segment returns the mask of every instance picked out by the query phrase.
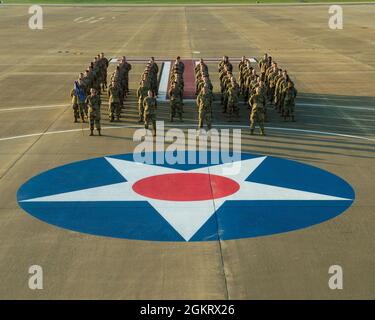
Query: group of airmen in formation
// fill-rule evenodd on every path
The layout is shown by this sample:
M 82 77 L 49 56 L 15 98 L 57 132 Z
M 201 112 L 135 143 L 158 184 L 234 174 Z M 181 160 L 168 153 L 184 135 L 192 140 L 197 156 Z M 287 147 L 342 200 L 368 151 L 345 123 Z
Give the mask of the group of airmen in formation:
M 107 71 L 109 62 L 102 52 L 96 56 L 84 73 L 80 73 L 78 79 L 74 82 L 74 86 L 71 92 L 72 103 L 74 116 L 74 121 L 77 122 L 80 117 L 82 123 L 85 122 L 85 118 L 88 118 L 90 127 L 90 135 L 93 135 L 94 125 L 101 136 L 101 131 L 100 120 L 101 116 L 100 112 L 101 100 L 100 96 L 102 91 L 104 91 L 107 87 Z
M 288 119 L 295 121 L 294 113 L 297 91 L 286 70 L 279 69 L 277 63 L 273 61 L 271 56 L 266 53 L 258 62 L 260 72 L 259 76 L 256 70 L 251 64 L 250 60 L 243 56 L 238 66 L 239 75 L 238 78 L 238 84 L 233 74 L 233 66 L 229 61 L 228 57 L 224 56 L 218 67 L 220 80 L 221 94 L 221 103 L 223 106 L 223 113 L 228 113 L 230 121 L 233 116 L 239 117 L 239 102 L 241 95 L 250 112 L 250 126 L 251 134 L 254 134 L 255 124 L 259 125 L 261 134 L 265 136 L 264 124 L 267 120 L 267 104 L 274 105 L 275 109 L 279 112 L 285 121 Z
M 121 117 L 121 110 L 125 107 L 124 102 L 129 93 L 129 73 L 132 68 L 131 64 L 127 62 L 126 57 L 123 56 L 116 67 L 110 78 L 110 84 L 108 87 L 107 95 L 108 97 L 108 109 L 109 121 L 112 122 L 116 120 L 119 121 Z
M 139 87 L 137 91 L 139 120 L 138 123 L 144 122 L 145 128 L 148 129 L 150 124 L 152 124 L 153 132 L 154 136 L 156 133 L 156 118 L 157 100 L 156 100 L 158 93 L 158 74 L 159 70 L 158 66 L 155 62 L 154 57 L 151 57 L 142 74 Z
M 210 131 L 212 123 L 212 105 L 214 97 L 213 92 L 213 86 L 209 77 L 208 66 L 204 62 L 201 58 L 199 62 L 195 68 L 196 90 L 196 101 L 198 112 L 198 127 L 200 131 L 203 127 L 204 123 L 206 123 L 207 129 Z
M 250 112 L 250 133 L 254 134 L 255 124 L 259 126 L 261 135 L 265 135 L 264 124 L 267 120 L 267 105 L 273 105 L 286 122 L 287 118 L 295 121 L 294 110 L 297 91 L 286 70 L 282 70 L 267 52 L 258 62 L 260 75 L 251 64 L 250 60 L 243 56 L 238 66 L 238 81 L 233 74 L 233 66 L 226 55 L 218 64 L 221 98 L 222 112 L 228 114 L 229 121 L 240 118 L 240 111 L 239 102 L 242 97 Z M 101 93 L 107 90 L 109 122 L 120 120 L 122 108 L 124 108 L 124 102 L 129 93 L 129 72 L 132 68 L 131 64 L 127 62 L 126 58 L 122 57 L 110 78 L 110 83 L 107 87 L 107 72 L 109 61 L 102 53 L 95 57 L 85 72 L 80 74 L 78 80 L 74 82 L 74 87 L 71 92 L 74 117 L 76 123 L 80 117 L 82 124 L 88 117 L 90 129 L 90 135 L 92 135 L 95 127 L 101 136 L 101 130 L 100 121 Z M 139 123 L 143 123 L 147 130 L 152 123 L 153 135 L 156 135 L 156 116 L 158 89 L 158 78 L 159 68 L 153 57 L 151 57 L 142 74 L 137 92 Z M 195 68 L 196 90 L 196 100 L 198 115 L 198 130 L 202 129 L 205 123 L 209 131 L 212 124 L 212 104 L 214 99 L 213 88 L 210 78 L 207 64 L 201 58 Z M 170 121 L 174 121 L 177 116 L 183 122 L 184 64 L 178 56 L 171 68 L 169 80 L 170 86 L 168 93 L 170 101 Z

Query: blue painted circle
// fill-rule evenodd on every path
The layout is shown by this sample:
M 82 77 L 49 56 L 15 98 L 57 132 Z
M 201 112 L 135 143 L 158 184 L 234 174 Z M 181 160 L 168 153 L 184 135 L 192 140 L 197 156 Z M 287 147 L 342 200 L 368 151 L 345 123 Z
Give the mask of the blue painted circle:
M 20 187 L 17 194 L 18 203 L 25 211 L 44 222 L 70 230 L 94 235 L 139 240 L 164 241 L 186 241 L 147 201 L 136 202 L 132 201 L 81 202 L 29 202 L 25 200 L 124 182 L 127 180 L 122 176 L 103 157 L 68 164 L 42 173 L 32 178 Z M 319 168 L 294 161 L 268 156 L 246 179 L 246 181 L 344 198 L 349 200 L 242 200 L 238 201 L 228 200 L 202 225 L 189 241 L 204 241 L 237 239 L 264 236 L 296 230 L 318 224 L 335 217 L 350 207 L 355 197 L 352 187 L 340 177 Z M 208 152 L 208 164 L 164 164 L 160 166 L 183 170 L 190 170 L 211 165 L 211 156 Z M 109 156 L 115 159 L 133 161 L 133 154 Z M 246 160 L 260 156 L 242 152 L 241 159 Z

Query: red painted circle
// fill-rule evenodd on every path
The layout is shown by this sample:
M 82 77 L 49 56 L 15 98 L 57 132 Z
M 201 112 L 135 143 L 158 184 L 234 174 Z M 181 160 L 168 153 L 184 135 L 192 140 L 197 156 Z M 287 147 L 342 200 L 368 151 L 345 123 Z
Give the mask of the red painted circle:
M 216 175 L 197 173 L 174 173 L 172 174 L 166 174 L 148 177 L 140 180 L 133 184 L 132 188 L 136 193 L 149 198 L 161 200 L 176 201 L 194 201 L 211 200 L 228 196 L 238 191 L 240 187 L 238 183 L 228 178 Z

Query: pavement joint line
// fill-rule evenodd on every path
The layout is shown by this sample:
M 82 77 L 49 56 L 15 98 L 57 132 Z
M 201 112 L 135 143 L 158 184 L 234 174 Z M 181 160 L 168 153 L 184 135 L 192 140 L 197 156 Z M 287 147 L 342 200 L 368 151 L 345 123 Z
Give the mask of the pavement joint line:
M 68 109 L 69 108 L 66 108 L 57 116 L 55 120 L 50 123 L 44 131 L 44 132 L 41 133 L 36 140 L 31 143 L 21 154 L 4 172 L 0 177 L 0 181 L 4 176 L 6 176 L 9 171 L 22 159 L 27 152 L 31 150 L 33 146 L 37 143 L 48 130 L 59 120 Z
M 282 131 L 291 132 L 298 132 L 314 134 L 322 135 L 327 136 L 335 136 L 348 138 L 355 139 L 365 140 L 375 142 L 375 137 L 368 137 L 346 134 L 342 133 L 330 132 L 314 130 L 294 128 L 287 128 L 267 126 L 265 128 L 268 130 Z M 73 129 L 61 130 L 23 135 L 8 137 L 0 138 L 0 141 L 5 141 L 26 138 L 57 134 L 76 132 L 87 131 L 90 129 L 88 128 Z M 135 125 L 107 126 L 102 126 L 102 129 L 106 129 L 111 130 L 111 129 L 144 128 L 144 125 Z M 249 129 L 249 125 L 234 125 L 219 124 L 211 126 L 214 128 L 228 128 Z M 189 129 L 194 129 L 198 125 L 195 123 L 185 124 L 164 124 L 165 128 L 181 127 L 185 127 Z
M 67 104 L 57 104 L 55 105 L 35 106 L 25 107 L 20 107 L 10 108 L 0 109 L 0 112 L 18 111 L 26 110 L 31 109 L 29 110 L 41 109 L 56 108 L 63 107 L 67 107 L 71 105 Z
M 346 106 L 342 105 L 321 104 L 308 103 L 297 103 L 296 106 L 307 106 L 326 107 L 330 107 L 344 109 L 351 109 L 360 110 L 375 111 L 375 106 L 373 107 L 368 106 L 362 107 L 358 107 L 351 105 Z
M 371 111 L 375 111 L 375 107 L 365 106 L 343 105 L 322 104 L 318 103 L 314 103 L 298 102 L 295 106 L 306 106 L 323 107 L 338 108 L 345 109 L 362 110 Z M 5 112 L 18 111 L 27 110 L 55 108 L 71 106 L 68 104 L 57 104 L 55 105 L 34 106 L 26 107 L 19 107 L 0 109 L 0 112 Z M 167 93 L 164 89 L 164 84 L 161 82 L 159 86 L 159 92 L 163 94 L 158 94 L 162 96 L 158 100 L 166 103 L 167 99 L 163 96 Z M 185 102 L 195 102 L 195 99 L 184 99 Z M 164 69 L 163 67 L 162 79 L 163 81 Z M 171 62 L 166 62 L 168 70 L 168 64 Z M 168 74 L 169 76 L 169 69 Z M 305 98 L 300 98 L 303 99 Z
M 282 3 L 233 3 L 229 4 L 221 3 L 190 3 L 188 2 L 179 4 L 174 3 L 168 4 L 169 3 L 163 4 L 162 3 L 156 4 L 148 3 L 120 4 L 110 3 L 106 4 L 90 3 L 79 4 L 75 3 L 60 3 L 62 4 L 54 3 L 56 4 L 41 3 L 40 5 L 48 7 L 115 7 L 223 7 L 227 8 L 248 7 L 257 7 L 268 6 L 281 7 L 298 6 L 296 7 L 315 6 L 327 6 L 327 2 L 303 3 L 299 2 L 299 3 L 292 2 Z M 334 4 L 349 6 L 375 5 L 373 2 L 353 2 L 345 2 L 335 1 Z M 28 6 L 28 3 L 2 3 L 0 6 L 6 7 L 7 6 Z

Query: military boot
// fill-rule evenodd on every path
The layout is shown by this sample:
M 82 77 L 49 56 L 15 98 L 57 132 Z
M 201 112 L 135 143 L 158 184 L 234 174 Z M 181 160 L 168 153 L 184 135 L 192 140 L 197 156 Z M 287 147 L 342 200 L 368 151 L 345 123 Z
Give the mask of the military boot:
M 94 129 L 90 129 L 90 136 L 93 136 L 94 135 L 93 130 Z
M 98 135 L 101 136 L 101 129 L 96 130 L 98 131 Z
M 261 135 L 264 136 L 266 135 L 264 129 L 260 129 Z
M 250 134 L 251 135 L 255 134 L 254 133 L 254 129 L 251 129 Z
M 77 116 L 74 116 L 74 123 L 77 123 L 78 121 Z

